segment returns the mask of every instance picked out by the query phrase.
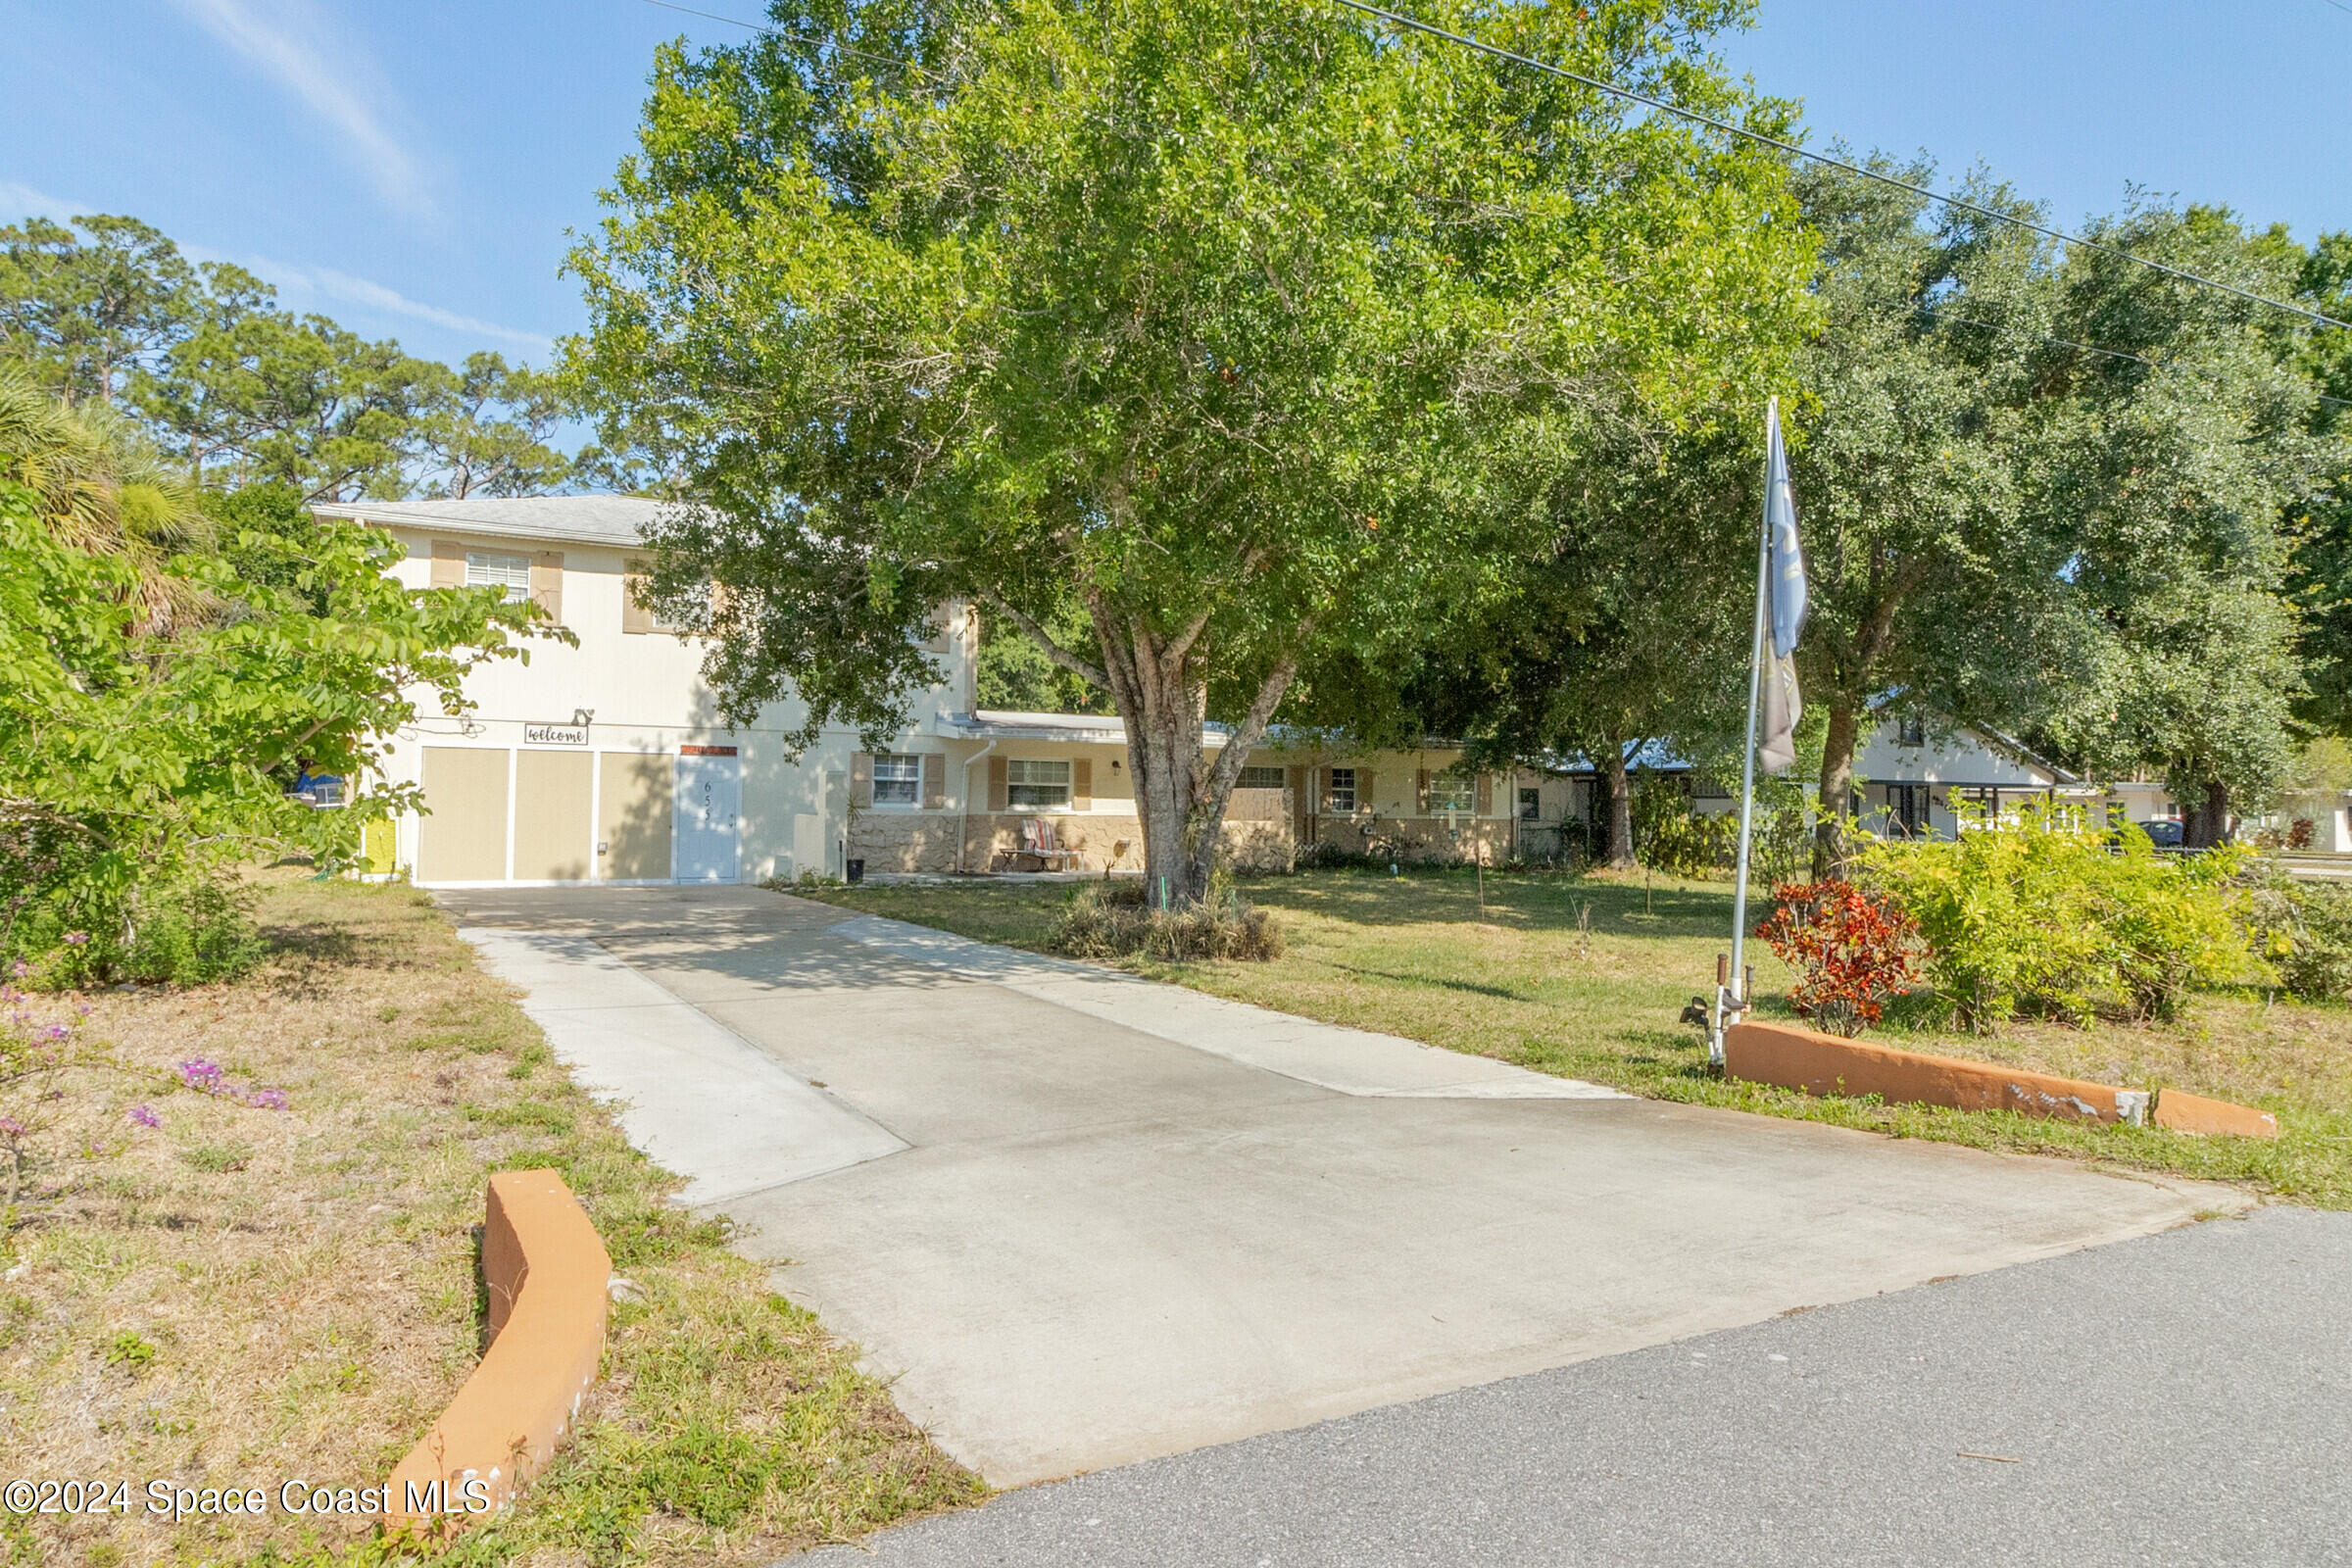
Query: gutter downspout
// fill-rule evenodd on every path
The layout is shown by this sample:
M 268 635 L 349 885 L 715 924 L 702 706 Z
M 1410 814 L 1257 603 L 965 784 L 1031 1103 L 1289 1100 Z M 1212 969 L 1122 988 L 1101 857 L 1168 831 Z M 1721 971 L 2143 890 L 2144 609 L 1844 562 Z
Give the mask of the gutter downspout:
M 974 763 L 986 757 L 995 750 L 998 741 L 991 739 L 980 751 L 967 758 L 962 765 L 963 774 L 956 871 L 960 874 L 965 872 L 966 848 L 968 844 L 969 802 L 971 790 L 971 769 Z

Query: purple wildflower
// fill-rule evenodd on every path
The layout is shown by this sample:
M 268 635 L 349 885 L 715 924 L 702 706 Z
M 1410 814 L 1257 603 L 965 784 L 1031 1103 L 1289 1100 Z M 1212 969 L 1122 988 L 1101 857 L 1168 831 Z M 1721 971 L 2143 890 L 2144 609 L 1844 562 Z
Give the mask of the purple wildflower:
M 0 1116 L 0 1136 L 13 1140 L 22 1137 L 25 1131 L 24 1126 L 13 1118 Z
M 66 1024 L 52 1022 L 41 1031 L 40 1038 L 47 1041 L 58 1042 L 69 1038 L 72 1029 Z
M 84 931 L 68 932 L 63 939 L 68 946 L 77 947 L 86 945 L 89 940 L 89 934 Z
M 283 1090 L 272 1088 L 264 1088 L 250 1091 L 246 1097 L 246 1102 L 253 1107 L 273 1110 L 285 1110 L 289 1108 L 289 1098 Z
M 141 1104 L 131 1108 L 127 1115 L 127 1119 L 134 1124 L 151 1128 L 160 1127 L 160 1117 L 148 1104 Z
M 14 978 L 22 979 L 29 975 L 32 966 L 24 959 L 18 959 L 12 964 L 11 973 Z
M 209 1093 L 218 1093 L 221 1086 L 222 1070 L 220 1065 L 203 1058 L 195 1058 L 178 1064 L 184 1083 L 189 1087 Z

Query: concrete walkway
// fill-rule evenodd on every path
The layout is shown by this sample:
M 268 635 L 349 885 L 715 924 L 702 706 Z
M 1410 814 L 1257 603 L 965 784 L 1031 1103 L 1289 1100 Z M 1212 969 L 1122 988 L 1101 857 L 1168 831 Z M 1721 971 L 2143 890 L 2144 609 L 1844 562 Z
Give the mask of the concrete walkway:
M 1727 1112 L 1558 1089 L 1521 1096 L 1518 1070 L 983 948 L 748 888 L 447 894 L 494 967 L 526 986 L 560 1054 L 617 1084 L 610 1054 L 651 998 L 608 1002 L 579 989 L 614 959 L 781 1070 L 751 1065 L 763 1094 L 810 1102 L 776 1121 L 776 1143 L 840 1136 L 821 1172 L 778 1185 L 739 1136 L 696 1144 L 690 1107 L 717 1114 L 742 1097 L 747 1058 L 692 1051 L 662 1058 L 660 1102 L 642 1094 L 623 1121 L 732 1214 L 787 1291 L 862 1348 L 910 1416 L 997 1485 L 1015 1484 L 1168 1454 L 1735 1325 L 2158 1231 L 2245 1201 L 2234 1192 Z M 833 1154 L 881 1148 L 888 1137 L 904 1150 L 849 1164 Z

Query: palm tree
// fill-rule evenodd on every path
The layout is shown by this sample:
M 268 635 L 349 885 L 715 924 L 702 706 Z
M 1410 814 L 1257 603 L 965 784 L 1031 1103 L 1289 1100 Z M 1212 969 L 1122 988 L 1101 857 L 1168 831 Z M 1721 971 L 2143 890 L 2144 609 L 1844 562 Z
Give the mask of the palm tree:
M 24 485 L 37 495 L 44 517 L 61 542 L 94 554 L 120 554 L 129 559 L 138 574 L 142 634 L 161 634 L 210 612 L 211 598 L 169 571 L 172 556 L 211 542 L 214 526 L 202 510 L 200 489 L 154 450 L 132 422 L 107 404 L 89 401 L 75 407 L 58 401 L 12 367 L 0 366 L 0 475 Z

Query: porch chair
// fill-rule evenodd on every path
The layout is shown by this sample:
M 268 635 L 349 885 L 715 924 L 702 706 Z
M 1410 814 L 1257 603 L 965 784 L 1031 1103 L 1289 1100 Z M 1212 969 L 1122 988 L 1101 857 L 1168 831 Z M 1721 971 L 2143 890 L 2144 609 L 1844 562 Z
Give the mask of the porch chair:
M 1079 858 L 1077 851 L 1064 849 L 1058 845 L 1054 825 L 1049 818 L 1033 817 L 1023 819 L 1021 831 L 1023 855 L 1038 857 L 1046 870 L 1059 870 L 1076 863 Z

